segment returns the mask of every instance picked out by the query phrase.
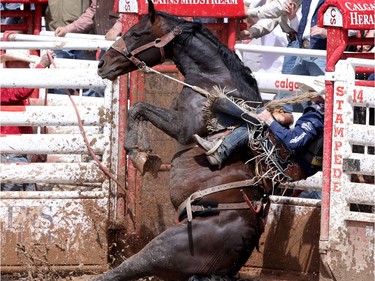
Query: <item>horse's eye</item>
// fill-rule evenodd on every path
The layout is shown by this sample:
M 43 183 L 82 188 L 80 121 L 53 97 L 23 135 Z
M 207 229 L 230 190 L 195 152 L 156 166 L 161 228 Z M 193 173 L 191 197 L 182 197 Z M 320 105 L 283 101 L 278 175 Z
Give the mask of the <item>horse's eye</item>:
M 140 34 L 136 32 L 132 32 L 131 36 L 135 39 L 139 39 L 141 35 Z

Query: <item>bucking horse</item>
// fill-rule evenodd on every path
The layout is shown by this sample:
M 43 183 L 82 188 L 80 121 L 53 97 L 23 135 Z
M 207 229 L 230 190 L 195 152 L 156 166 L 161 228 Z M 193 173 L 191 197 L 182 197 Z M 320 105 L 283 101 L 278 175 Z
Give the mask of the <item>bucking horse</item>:
M 229 128 L 238 124 L 239 120 L 226 113 L 207 105 L 208 98 L 195 88 L 204 89 L 209 92 L 215 87 L 225 90 L 228 97 L 245 101 L 252 108 L 261 107 L 263 104 L 256 80 L 250 69 L 243 64 L 236 54 L 223 44 L 205 27 L 201 23 L 188 21 L 161 11 L 156 11 L 152 2 L 148 0 L 149 13 L 144 16 L 110 47 L 102 57 L 98 66 L 98 74 L 104 79 L 114 80 L 119 76 L 135 70 L 148 68 L 162 63 L 167 59 L 172 60 L 183 75 L 185 85 L 174 101 L 170 109 L 162 108 L 143 102 L 136 103 L 129 109 L 126 127 L 125 150 L 135 165 L 142 173 L 149 172 L 156 173 L 161 161 L 151 153 L 145 122 L 149 122 L 176 140 L 180 145 L 171 162 L 169 189 L 171 202 L 177 211 L 180 222 L 161 233 L 150 242 L 140 251 L 126 260 L 116 268 L 99 276 L 93 280 L 132 280 L 148 276 L 157 276 L 166 280 L 203 280 L 211 276 L 222 278 L 232 278 L 237 274 L 257 246 L 264 227 L 264 195 L 271 191 L 259 181 L 253 181 L 256 174 L 255 164 L 251 161 L 246 163 L 251 157 L 247 148 L 234 154 L 227 159 L 221 169 L 211 166 L 207 160 L 204 150 L 194 144 L 192 136 L 196 134 L 207 136 L 209 132 L 206 108 L 210 109 L 219 128 Z

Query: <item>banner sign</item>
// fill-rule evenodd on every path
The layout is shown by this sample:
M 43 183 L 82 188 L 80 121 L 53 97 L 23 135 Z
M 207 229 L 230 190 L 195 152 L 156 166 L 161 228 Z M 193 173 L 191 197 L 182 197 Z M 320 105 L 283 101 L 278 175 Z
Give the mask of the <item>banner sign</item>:
M 375 4 L 373 0 L 361 0 L 351 1 L 333 0 L 329 0 L 324 3 L 319 12 L 321 16 L 322 11 L 325 15 L 319 19 L 319 23 L 320 27 L 322 22 L 324 26 L 335 26 L 342 27 L 345 29 L 361 30 L 368 29 L 374 29 L 375 21 Z
M 176 16 L 197 17 L 202 17 L 233 18 L 233 17 L 240 18 L 245 17 L 244 6 L 243 0 L 154 0 L 153 2 L 156 10 L 166 12 Z M 148 4 L 146 0 L 118 0 L 118 11 L 121 13 L 135 13 L 143 15 L 148 13 Z

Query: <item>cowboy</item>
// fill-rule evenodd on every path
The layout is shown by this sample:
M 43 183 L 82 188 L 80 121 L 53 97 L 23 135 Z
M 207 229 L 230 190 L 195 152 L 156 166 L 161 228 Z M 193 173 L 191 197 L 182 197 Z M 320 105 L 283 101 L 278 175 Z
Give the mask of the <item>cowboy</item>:
M 3 68 L 29 68 L 31 64 L 35 64 L 35 68 L 47 68 L 51 63 L 47 54 L 43 55 L 40 59 L 38 56 L 33 55 L 32 56 L 28 50 L 7 50 L 4 54 L 0 54 L 1 63 L 3 64 Z M 35 90 L 31 88 L 1 88 L 1 105 L 14 106 L 22 106 L 29 105 L 29 101 L 28 99 Z M 0 126 L 0 131 L 1 135 L 8 135 L 29 134 L 33 134 L 33 128 L 29 126 Z M 18 183 L 1 183 L 1 191 L 31 191 L 35 190 L 35 184 L 26 183 L 22 184 Z M 17 163 L 20 162 L 27 163 L 29 160 L 27 155 L 11 154 L 1 154 L 1 162 Z
M 286 117 L 276 112 L 272 113 L 265 109 L 260 113 L 255 115 L 257 119 L 265 123 L 273 133 L 276 140 L 293 155 L 295 160 L 300 166 L 304 174 L 303 178 L 310 177 L 322 169 L 322 151 L 323 139 L 324 117 L 324 99 L 320 95 L 311 100 L 310 105 L 306 107 L 302 115 L 296 122 L 293 128 L 289 128 L 290 122 L 284 118 Z M 196 135 L 193 136 L 194 140 L 206 151 L 207 158 L 211 165 L 216 165 L 220 168 L 225 159 L 236 150 L 248 144 L 249 140 L 249 134 L 248 124 L 245 123 L 233 130 L 233 132 L 224 138 L 213 142 L 208 141 Z M 320 192 L 313 192 L 314 194 L 307 195 L 306 198 L 312 198 L 319 199 L 321 195 Z M 306 197 L 303 192 L 300 197 Z

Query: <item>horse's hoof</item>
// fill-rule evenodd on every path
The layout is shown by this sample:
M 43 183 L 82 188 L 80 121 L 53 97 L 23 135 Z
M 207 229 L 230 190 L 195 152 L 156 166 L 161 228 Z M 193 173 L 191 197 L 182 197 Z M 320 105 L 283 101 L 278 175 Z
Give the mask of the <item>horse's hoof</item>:
M 147 160 L 147 153 L 143 152 L 140 152 L 136 153 L 135 157 L 131 157 L 133 156 L 131 155 L 130 154 L 132 162 L 134 167 L 142 174 L 140 175 L 144 175 L 145 171 L 144 170 L 144 166 Z
M 149 172 L 155 177 L 157 177 L 158 173 L 159 170 L 162 163 L 160 157 L 156 154 L 150 154 L 143 152 L 138 152 L 134 158 L 132 160 L 134 167 L 140 172 L 142 176 L 147 172 Z

